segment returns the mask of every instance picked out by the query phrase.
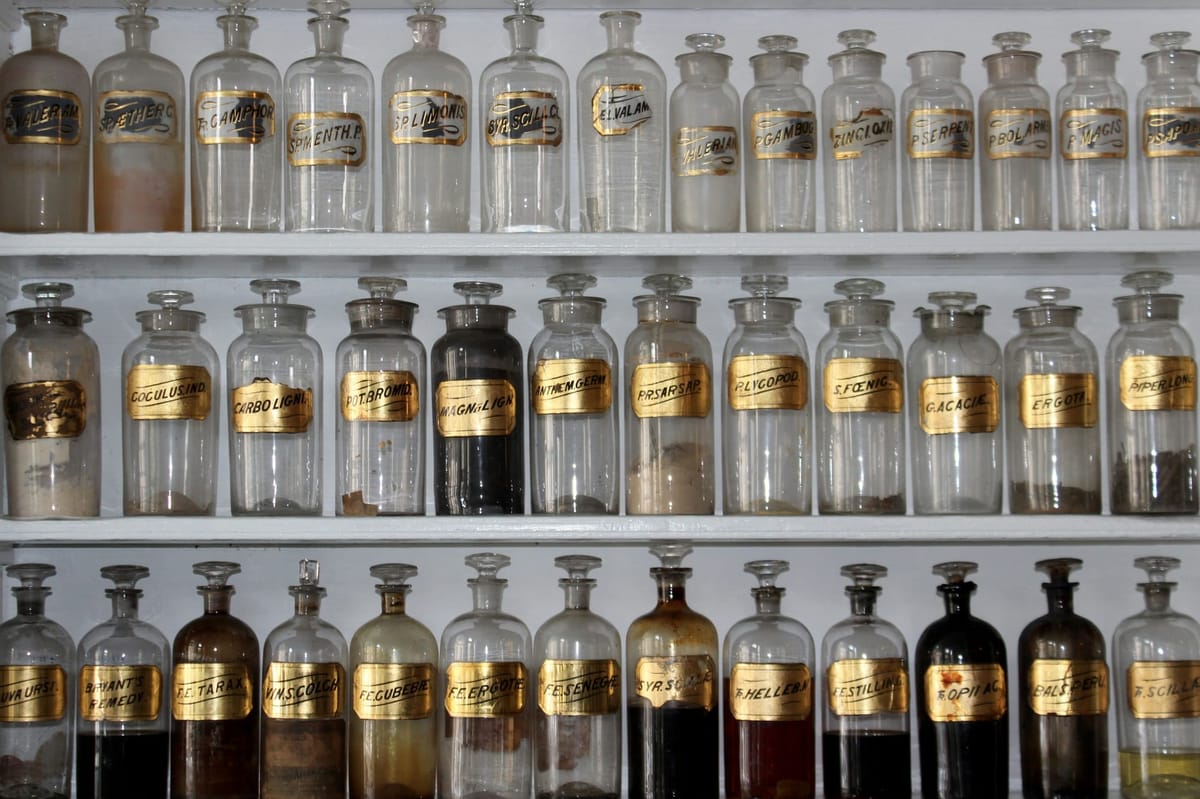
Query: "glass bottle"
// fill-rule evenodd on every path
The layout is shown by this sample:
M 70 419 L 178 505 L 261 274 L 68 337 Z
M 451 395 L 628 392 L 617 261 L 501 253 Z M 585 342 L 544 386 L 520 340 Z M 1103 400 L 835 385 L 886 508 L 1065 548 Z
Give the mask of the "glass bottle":
M 185 624 L 175 637 L 173 651 L 171 754 L 171 799 L 257 799 L 259 782 L 258 746 L 260 729 L 257 683 L 260 671 L 259 641 L 252 628 L 229 612 L 235 588 L 227 583 L 230 577 L 241 572 L 239 563 L 208 561 L 194 564 L 192 572 L 206 578 L 206 584 L 197 588 L 203 599 L 203 615 Z
M 1110 38 L 1110 32 L 1102 29 L 1085 29 L 1071 33 L 1071 40 L 1081 48 L 1062 55 L 1067 69 L 1067 83 L 1056 95 L 1059 139 L 1059 228 L 1067 230 L 1107 230 L 1128 228 L 1128 175 L 1127 156 L 1129 136 L 1126 93 L 1115 77 L 1117 51 L 1102 48 L 1102 44 Z
M 503 20 L 509 33 L 512 53 L 487 65 L 480 78 L 480 106 L 483 111 L 481 146 L 481 224 L 483 232 L 557 232 L 569 230 L 568 152 L 569 81 L 561 65 L 536 53 L 538 30 L 543 26 L 543 18 L 534 14 L 532 0 L 513 0 L 513 13 Z
M 243 333 L 231 343 L 227 357 L 228 383 L 230 390 L 230 460 L 232 513 L 243 515 L 319 515 L 321 511 L 321 416 L 322 358 L 319 344 L 306 334 L 307 319 L 315 315 L 311 307 L 287 303 L 301 288 L 294 280 L 258 279 L 250 281 L 251 290 L 262 296 L 263 303 L 238 306 L 234 312 L 243 322 Z
M 1121 793 L 1127 799 L 1150 797 L 1192 797 L 1200 795 L 1200 716 L 1196 712 L 1196 685 L 1200 677 L 1200 623 L 1170 607 L 1170 595 L 1179 584 L 1167 581 L 1167 572 L 1180 566 L 1180 560 L 1172 557 L 1138 557 L 1133 564 L 1147 573 L 1146 581 L 1138 584 L 1145 598 L 1145 610 L 1119 623 L 1112 638 L 1118 715 L 1117 723 Z
M 958 51 L 932 50 L 913 53 L 907 59 L 913 81 L 901 96 L 901 115 L 905 125 L 902 163 L 903 227 L 904 231 L 970 231 L 974 228 L 975 120 L 973 95 L 960 78 L 965 55 Z
M 387 799 L 392 796 L 413 799 L 434 799 L 437 758 L 437 717 L 435 703 L 438 666 L 438 641 L 428 628 L 406 613 L 406 597 L 410 590 L 409 581 L 417 575 L 417 567 L 400 563 L 383 563 L 370 567 L 371 576 L 381 581 L 375 590 L 381 597 L 382 613 L 359 628 L 351 639 L 350 662 L 353 673 L 353 712 L 350 718 L 350 799 Z
M 690 543 L 675 543 L 650 546 L 651 553 L 660 559 L 662 565 L 649 570 L 657 586 L 657 602 L 654 609 L 632 621 L 626 636 L 626 660 L 628 744 L 628 794 L 630 799 L 717 799 L 720 793 L 719 767 L 718 658 L 720 643 L 714 624 L 687 604 L 686 583 L 693 571 L 681 563 L 692 550 Z
M 700 299 L 679 294 L 693 286 L 689 277 L 659 273 L 643 279 L 643 286 L 655 293 L 634 297 L 638 323 L 625 342 L 624 367 L 628 399 L 625 415 L 626 511 L 629 515 L 656 514 L 713 514 L 715 499 L 714 426 L 712 410 L 712 347 L 695 322 Z
M 826 696 L 822 707 L 824 796 L 833 799 L 868 797 L 875 799 L 907 799 L 911 797 L 908 658 L 906 642 L 898 628 L 875 615 L 876 598 L 881 590 L 874 582 L 887 575 L 887 568 L 873 564 L 853 564 L 841 568 L 841 575 L 854 581 L 844 591 L 850 598 L 852 615 L 832 626 L 822 641 Z
M 619 512 L 619 449 L 618 412 L 613 402 L 613 373 L 619 374 L 616 343 L 599 324 L 605 300 L 582 293 L 596 284 L 595 276 L 566 272 L 549 277 L 547 285 L 560 291 L 561 296 L 540 300 L 545 326 L 530 343 L 529 366 L 532 419 L 530 427 L 531 479 L 531 505 L 533 513 L 582 514 L 614 514 Z
M 337 515 L 422 515 L 425 508 L 425 427 L 426 353 L 423 345 L 411 333 L 417 305 L 394 298 L 397 292 L 406 288 L 406 280 L 388 277 L 362 277 L 357 284 L 371 296 L 346 303 L 351 333 L 339 343 L 336 353 L 339 411 L 336 417 Z
M 1010 513 L 1099 513 L 1101 509 L 1098 356 L 1090 340 L 1074 327 L 1082 308 L 1060 304 L 1070 298 L 1070 290 L 1058 287 L 1041 287 L 1027 290 L 1026 298 L 1039 304 L 1014 310 L 1022 330 L 1006 344 L 1004 352 Z
M 181 71 L 173 62 L 149 51 L 151 34 L 158 26 L 158 19 L 145 15 L 147 0 L 124 0 L 129 13 L 118 17 L 116 24 L 124 33 L 125 50 L 100 62 L 92 73 L 96 131 L 93 140 L 93 201 L 94 227 L 97 232 L 183 231 L 185 179 L 184 140 L 186 121 L 179 116 L 185 107 L 185 82 Z
M 4 384 L 4 413 L 6 421 L 5 466 L 7 485 L 7 514 L 14 518 L 74 518 L 100 515 L 101 454 L 99 352 L 95 342 L 82 329 L 92 318 L 88 311 L 61 305 L 75 293 L 70 283 L 45 282 L 23 285 L 22 294 L 37 305 L 8 312 L 7 319 L 16 327 L 0 348 L 0 369 Z
M 1040 560 L 1035 567 L 1049 575 L 1049 582 L 1043 583 L 1049 612 L 1030 623 L 1020 634 L 1018 657 L 1019 675 L 1019 720 L 1023 792 L 1026 799 L 1048 799 L 1065 796 L 1093 799 L 1107 798 L 1109 677 L 1106 662 L 1104 638 L 1094 624 L 1074 612 L 1073 593 L 1078 584 L 1070 581 L 1070 572 L 1081 567 L 1082 561 L 1071 558 Z
M 502 292 L 500 284 L 470 281 L 455 283 L 453 289 L 463 297 L 465 302 L 438 310 L 438 316 L 446 321 L 446 333 L 433 344 L 430 357 L 435 415 L 433 442 L 435 505 L 437 515 L 522 514 L 524 509 L 523 354 L 520 344 L 507 331 L 508 319 L 516 315 L 512 308 L 488 303 Z
M 206 315 L 181 308 L 194 300 L 191 292 L 167 289 L 148 293 L 148 302 L 161 307 L 135 314 L 143 332 L 123 350 L 121 371 L 125 381 L 123 424 L 124 454 L 124 510 L 126 515 L 214 515 L 216 508 L 216 487 L 219 438 L 219 399 L 219 365 L 215 349 L 198 334 Z
M 584 64 L 577 78 L 581 199 L 580 225 L 583 232 L 663 232 L 665 223 L 665 148 L 666 76 L 654 60 L 634 49 L 634 30 L 642 19 L 637 11 L 611 10 L 599 14 L 607 36 L 607 49 Z
M 1158 49 L 1145 54 L 1141 59 L 1147 70 L 1147 82 L 1137 96 L 1141 147 L 1138 161 L 1139 205 L 1139 228 L 1144 229 L 1192 229 L 1200 227 L 1200 138 L 1190 134 L 1200 123 L 1200 88 L 1197 74 L 1200 52 L 1183 47 L 1191 37 L 1187 32 L 1172 31 L 1153 34 L 1150 42 Z
M 100 568 L 101 577 L 114 583 L 104 594 L 112 601 L 113 617 L 88 631 L 79 642 L 77 661 L 79 665 L 75 790 L 77 799 L 114 799 L 137 796 L 141 799 L 164 799 L 168 796 L 169 716 L 163 694 L 166 689 L 164 673 L 170 662 L 170 644 L 157 628 L 138 618 L 138 604 L 143 592 L 135 587 L 138 581 L 149 576 L 149 568 L 137 565 L 113 565 Z
M 746 229 L 750 232 L 791 232 L 815 230 L 815 166 L 818 136 L 814 96 L 802 83 L 802 74 L 809 57 L 792 49 L 799 43 L 794 36 L 772 35 L 759 38 L 758 46 L 765 51 L 750 58 L 756 85 L 745 95 L 743 121 L 748 152 L 746 160 Z
M 554 563 L 569 575 L 557 581 L 565 594 L 564 610 L 547 620 L 535 633 L 534 650 L 540 660 L 537 690 L 537 723 L 534 778 L 536 799 L 615 799 L 621 795 L 621 635 L 612 624 L 590 610 L 590 594 L 596 583 L 587 573 L 601 566 L 601 558 L 584 555 L 556 556 Z
M 744 571 L 756 576 L 759 585 L 751 590 L 757 612 L 733 625 L 725 637 L 723 649 L 725 798 L 730 799 L 812 799 L 815 795 L 815 753 L 813 699 L 816 652 L 811 634 L 802 623 L 781 613 L 780 606 L 785 590 L 775 584 L 780 574 L 790 568 L 787 561 L 759 560 L 746 563 Z
M 91 85 L 87 70 L 80 63 L 58 50 L 60 31 L 67 23 L 66 16 L 41 10 L 29 10 L 22 15 L 31 32 L 31 48 L 0 62 L 0 110 L 5 121 L 5 135 L 0 136 L 0 182 L 5 188 L 0 193 L 0 232 L 86 232 L 88 223 Z
M 896 146 L 894 132 L 895 97 L 892 91 L 881 78 L 885 55 L 867 48 L 876 39 L 873 31 L 852 28 L 838 33 L 838 41 L 847 48 L 830 56 L 828 60 L 833 72 L 833 81 L 822 94 L 822 122 L 828 128 L 830 143 L 824 150 L 824 188 L 826 229 L 831 232 L 896 231 Z
M 1178 322 L 1182 295 L 1162 291 L 1174 279 L 1170 273 L 1152 270 L 1129 273 L 1120 282 L 1137 293 L 1113 299 L 1121 325 L 1108 344 L 1106 359 L 1108 370 L 1108 436 L 1110 467 L 1110 504 L 1112 513 L 1196 513 L 1200 506 L 1200 477 L 1197 466 L 1196 369 L 1192 339 Z
M 753 296 L 729 301 L 736 324 L 725 345 L 722 418 L 724 494 L 723 511 L 726 515 L 743 513 L 764 514 L 807 514 L 811 512 L 810 447 L 812 418 L 809 404 L 808 345 L 793 321 L 801 302 L 794 298 L 777 296 L 789 286 L 784 275 L 745 275 L 740 285 Z
M 816 408 L 816 445 L 818 460 L 818 501 L 821 514 L 856 513 L 901 514 L 905 512 L 905 476 L 904 363 L 901 343 L 888 326 L 894 302 L 876 298 L 885 288 L 881 281 L 853 277 L 836 283 L 834 289 L 846 299 L 830 301 L 823 306 L 830 317 L 830 329 L 818 344 L 816 353 L 817 373 L 813 384 L 822 388 L 823 400 Z
M 346 750 L 347 703 L 346 688 L 347 645 L 344 638 L 334 626 L 320 618 L 320 604 L 327 590 L 319 584 L 319 562 L 299 560 L 299 582 L 288 589 L 296 603 L 293 617 L 276 627 L 266 639 L 263 658 L 261 760 L 261 799 L 342 799 L 346 794 L 347 769 Z
M 531 794 L 532 772 L 529 687 L 530 632 L 519 619 L 501 610 L 502 594 L 507 582 L 496 574 L 512 562 L 508 556 L 490 553 L 475 553 L 464 558 L 467 565 L 479 573 L 468 581 L 473 596 L 473 610 L 454 618 L 443 632 L 440 651 L 443 668 L 444 724 L 438 767 L 439 797 L 443 799 L 483 799 L 525 799 Z M 486 698 L 481 698 L 480 687 L 487 687 Z
M 1001 429 L 1001 390 L 1003 370 L 1002 349 L 982 328 L 990 306 L 976 304 L 976 295 L 970 292 L 940 291 L 927 295 L 934 308 L 918 308 L 913 314 L 920 319 L 922 331 L 911 347 L 908 356 L 910 427 L 912 437 L 913 507 L 916 514 L 976 514 L 1001 512 L 1003 489 L 1003 439 Z
M 45 600 L 52 590 L 42 584 L 57 571 L 49 564 L 25 563 L 6 566 L 7 575 L 21 584 L 12 588 L 17 607 L 16 616 L 0 624 L 0 725 L 0 760 L 6 765 L 0 777 L 0 796 L 15 799 L 68 799 L 71 793 L 72 719 L 74 695 L 74 645 L 65 628 L 45 616 Z
M 219 0 L 228 10 L 216 20 L 224 35 L 224 48 L 201 59 L 191 73 L 190 86 L 194 112 L 191 148 L 191 197 L 192 231 L 278 231 L 281 219 L 282 157 L 285 135 L 276 116 L 283 98 L 281 76 L 273 63 L 250 49 L 250 36 L 257 27 L 257 19 L 244 14 L 249 0 Z
M 991 41 L 1001 50 L 983 58 L 989 84 L 979 97 L 979 118 L 983 125 L 982 144 L 983 156 L 980 160 L 982 230 L 1049 230 L 1052 224 L 1051 163 L 1053 144 L 1049 94 L 1037 83 L 1036 69 L 1042 55 L 1025 49 L 1032 37 L 1024 32 L 1007 32 L 995 35 Z
M 685 43 L 694 51 L 676 56 L 682 82 L 671 92 L 669 124 L 670 135 L 672 230 L 678 232 L 736 232 L 740 229 L 741 209 L 738 130 L 740 125 L 740 100 L 728 77 L 732 57 L 716 51 L 725 45 L 725 37 L 712 33 L 699 33 L 686 36 Z
M 946 581 L 936 589 L 944 600 L 945 616 L 929 625 L 919 639 L 916 656 L 918 730 L 921 767 L 921 794 L 924 799 L 1007 799 L 1009 751 L 1006 649 L 1001 635 L 993 626 L 971 614 L 970 599 L 977 586 L 966 577 L 979 569 L 973 562 L 947 562 L 934 565 L 932 572 Z

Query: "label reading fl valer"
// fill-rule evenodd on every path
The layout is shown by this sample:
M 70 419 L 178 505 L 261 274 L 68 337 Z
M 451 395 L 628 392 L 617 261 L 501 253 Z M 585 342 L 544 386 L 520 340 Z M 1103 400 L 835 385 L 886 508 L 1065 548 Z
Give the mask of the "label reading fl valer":
M 476 379 L 472 380 L 447 380 L 437 385 L 435 401 L 436 432 L 445 437 L 500 436 L 510 435 L 516 427 L 517 410 L 516 389 L 507 379 Z
M 345 672 L 340 663 L 271 662 L 265 674 L 262 689 L 262 705 L 264 714 L 271 719 L 333 719 L 341 716 L 344 703 Z
M 232 424 L 237 433 L 306 433 L 313 418 L 313 393 L 311 389 L 297 388 L 273 382 L 266 378 L 255 378 L 250 385 L 235 388 L 232 392 Z

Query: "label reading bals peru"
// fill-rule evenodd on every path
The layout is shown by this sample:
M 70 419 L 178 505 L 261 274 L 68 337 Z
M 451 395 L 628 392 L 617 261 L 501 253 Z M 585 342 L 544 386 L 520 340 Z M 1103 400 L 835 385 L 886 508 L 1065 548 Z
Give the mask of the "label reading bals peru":
M 823 375 L 825 408 L 834 413 L 880 412 L 887 413 L 900 413 L 903 407 L 903 366 L 899 360 L 882 358 L 836 358 L 826 364 Z
M 442 436 L 451 438 L 478 436 L 507 436 L 515 430 L 517 409 L 515 386 L 505 379 L 474 379 L 470 380 L 447 380 L 437 385 L 435 401 L 436 405 L 435 411 L 437 431 Z
M 1049 111 L 1044 108 L 992 110 L 988 114 L 983 138 L 987 157 L 992 160 L 1000 160 L 1008 158 L 1027 158 L 1050 159 L 1052 150 L 1052 126 Z
M 1060 153 L 1064 160 L 1113 159 L 1125 159 L 1127 154 L 1128 136 L 1127 114 L 1124 109 L 1106 108 L 1074 109 L 1064 111 L 1059 122 Z
M 1200 157 L 1200 107 L 1147 108 L 1142 117 L 1142 150 L 1148 158 L 1181 157 Z
M 87 418 L 87 400 L 85 390 L 79 382 L 72 380 L 59 380 L 22 383 L 7 385 L 4 394 L 4 409 L 9 435 L 17 441 L 62 438 L 77 438 L 85 431 Z
M 1021 378 L 1019 386 L 1019 402 L 1021 423 L 1028 429 L 1072 428 L 1092 428 L 1098 423 L 1098 399 L 1096 393 L 1096 376 L 1092 373 L 1073 373 L 1069 374 L 1048 374 L 1026 375 Z
M 262 688 L 262 703 L 264 715 L 273 719 L 329 720 L 341 716 L 344 704 L 344 669 L 340 663 L 271 662 L 266 671 Z
M 148 721 L 156 719 L 160 712 L 162 696 L 162 674 L 157 666 L 98 666 L 86 665 L 81 668 L 79 682 L 79 702 L 80 716 L 87 721 Z
M 808 403 L 808 370 L 804 359 L 798 356 L 779 355 L 735 356 L 730 362 L 727 374 L 727 388 L 730 407 L 735 411 L 772 409 L 803 410 Z
M 232 424 L 237 433 L 278 433 L 285 434 L 306 432 L 313 418 L 313 394 L 311 389 L 296 388 L 273 382 L 265 378 L 255 378 L 252 384 L 232 389 Z
M 1143 356 L 1129 356 L 1121 362 L 1119 373 L 1121 404 L 1130 411 L 1176 410 L 1193 411 L 1196 407 L 1196 365 L 1194 359 L 1184 356 Z
M 64 717 L 67 692 L 66 674 L 63 668 L 57 665 L 16 665 L 12 666 L 0 666 L 0 723 L 21 723 L 57 721 Z
M 630 384 L 630 398 L 633 411 L 637 418 L 680 417 L 704 418 L 708 416 L 711 408 L 711 378 L 708 366 L 701 362 L 668 362 L 651 364 L 640 364 L 635 367 Z
M 810 671 L 807 665 L 800 663 L 736 663 L 731 670 L 728 701 L 731 713 L 737 721 L 793 721 L 806 719 L 811 715 L 813 686 Z
M 826 682 L 830 709 L 837 715 L 867 715 L 879 713 L 907 713 L 909 704 L 908 678 L 903 661 L 898 658 L 850 659 L 837 661 L 828 667 Z
M 635 676 L 635 693 L 656 708 L 673 701 L 699 706 L 709 711 L 716 707 L 717 694 L 716 683 L 716 665 L 708 654 L 699 656 L 643 657 L 637 661 Z
M 928 668 L 925 674 L 926 711 L 933 722 L 952 722 L 997 720 L 1003 718 L 1007 709 L 1007 687 L 1004 667 L 1000 664 L 935 665 Z
M 252 709 L 254 692 L 254 686 L 245 665 L 236 663 L 177 663 L 173 669 L 172 690 L 172 714 L 177 721 L 239 720 L 248 716 Z
M 130 418 L 138 421 L 153 420 L 189 420 L 202 421 L 208 417 L 212 403 L 211 376 L 206 367 L 186 365 L 160 365 L 140 364 L 132 367 L 126 379 L 126 411 Z
M 562 414 L 593 414 L 604 413 L 610 408 L 612 400 L 612 386 L 610 365 L 602 359 L 549 359 L 537 361 L 531 381 L 531 395 L 533 410 L 537 415 Z
M 614 660 L 560 660 L 546 659 L 541 666 L 538 679 L 539 707 L 547 716 L 591 716 L 618 713 L 620 709 L 621 688 L 619 667 Z
M 1029 695 L 1026 699 L 1036 715 L 1053 716 L 1095 715 L 1106 713 L 1109 705 L 1107 665 L 1102 661 L 1075 661 L 1064 659 L 1037 659 L 1031 665 L 1029 671 Z
M 518 662 L 453 662 L 446 667 L 446 692 L 444 700 L 445 711 L 453 718 L 497 718 L 516 715 L 522 712 L 526 706 L 528 685 L 528 676 L 525 664 Z
M 959 433 L 992 433 L 1000 426 L 999 388 L 997 381 L 989 376 L 951 376 L 925 379 L 920 386 L 920 426 L 925 433 L 931 435 Z
M 376 720 L 416 720 L 428 718 L 433 711 L 434 687 L 434 672 L 432 663 L 364 663 L 357 666 L 354 673 L 353 698 L 354 713 L 361 719 Z
M 1127 692 L 1130 710 L 1136 719 L 1175 719 L 1200 718 L 1200 661 L 1136 661 L 1127 670 Z
M 419 388 L 415 376 L 409 371 L 380 371 L 348 371 L 343 377 L 340 388 L 340 401 L 342 416 L 345 421 L 358 422 L 408 422 L 416 418 L 419 407 Z

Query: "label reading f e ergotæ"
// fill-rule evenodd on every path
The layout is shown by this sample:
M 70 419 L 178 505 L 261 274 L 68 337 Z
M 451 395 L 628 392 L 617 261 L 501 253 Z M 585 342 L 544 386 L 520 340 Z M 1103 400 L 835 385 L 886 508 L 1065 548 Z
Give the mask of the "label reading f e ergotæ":
M 342 715 L 344 704 L 345 673 L 341 663 L 271 662 L 266 670 L 262 688 L 262 705 L 264 715 L 273 719 L 325 720 L 338 718 Z
M 884 358 L 835 358 L 826 363 L 823 375 L 825 408 L 834 413 L 856 413 L 869 412 L 900 413 L 903 407 L 903 366 L 899 360 Z
M 231 405 L 234 431 L 240 433 L 274 433 L 289 434 L 306 432 L 313 418 L 313 394 L 311 389 L 297 388 L 273 382 L 265 378 L 256 378 L 251 384 L 233 389 Z
M 1035 714 L 1045 716 L 1099 715 L 1107 712 L 1109 702 L 1107 665 L 1102 661 L 1076 661 L 1065 659 L 1037 659 L 1029 666 L 1029 695 L 1026 699 Z
M 737 721 L 794 721 L 807 719 L 811 715 L 813 686 L 809 667 L 802 663 L 736 663 L 731 670 L 728 701 L 731 713 Z
M 682 655 L 671 657 L 643 657 L 637 660 L 635 678 L 635 693 L 656 708 L 661 707 L 668 702 L 679 702 L 698 706 L 706 710 L 713 710 L 717 706 L 716 665 L 709 655 Z
M 877 659 L 847 659 L 834 662 L 827 669 L 826 685 L 830 710 L 838 715 L 849 716 L 882 713 L 907 713 L 909 702 L 908 676 L 903 661 L 899 658 L 881 658 Z
M 81 718 L 86 721 L 148 721 L 156 719 L 160 713 L 162 694 L 162 674 L 158 666 L 148 665 L 126 666 L 100 666 L 86 665 L 81 668 L 79 682 L 79 706 Z
M 1098 398 L 1096 394 L 1096 375 L 1091 373 L 1025 375 L 1019 381 L 1019 402 L 1021 423 L 1028 429 L 1077 428 L 1092 428 L 1098 423 Z
M 524 710 L 527 702 L 528 676 L 525 665 L 520 662 L 503 661 L 499 662 L 453 662 L 446 667 L 446 692 L 444 700 L 444 708 L 449 716 L 457 718 L 494 718 L 517 715 Z
M 701 362 L 667 362 L 650 364 L 639 364 L 634 368 L 630 388 L 630 400 L 636 418 L 683 417 L 706 418 L 711 410 L 711 378 L 708 366 Z

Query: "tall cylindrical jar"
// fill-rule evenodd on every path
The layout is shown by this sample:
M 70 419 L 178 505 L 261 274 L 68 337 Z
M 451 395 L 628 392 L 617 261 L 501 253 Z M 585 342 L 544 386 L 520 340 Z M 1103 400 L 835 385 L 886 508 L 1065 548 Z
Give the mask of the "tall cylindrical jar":
M 1137 96 L 1140 148 L 1138 164 L 1139 202 L 1139 226 L 1143 229 L 1192 229 L 1200 227 L 1200 138 L 1192 134 L 1200 125 L 1200 84 L 1197 78 L 1200 51 L 1184 48 L 1191 35 L 1185 32 L 1172 31 L 1153 34 L 1150 42 L 1158 48 L 1141 57 L 1147 72 L 1147 81 Z
M 901 96 L 901 117 L 904 121 L 902 161 L 902 210 L 904 231 L 966 231 L 974 228 L 975 188 L 975 122 L 974 101 L 970 91 L 961 80 L 961 70 L 965 55 L 955 51 L 922 51 L 911 54 L 907 59 L 913 81 Z

